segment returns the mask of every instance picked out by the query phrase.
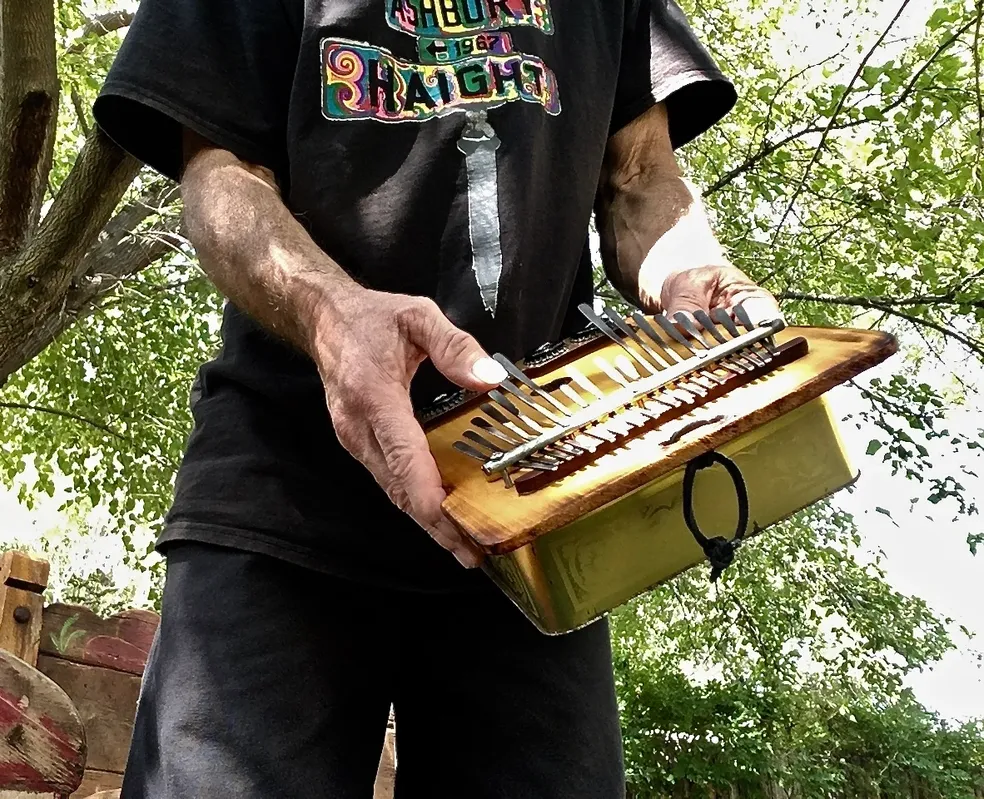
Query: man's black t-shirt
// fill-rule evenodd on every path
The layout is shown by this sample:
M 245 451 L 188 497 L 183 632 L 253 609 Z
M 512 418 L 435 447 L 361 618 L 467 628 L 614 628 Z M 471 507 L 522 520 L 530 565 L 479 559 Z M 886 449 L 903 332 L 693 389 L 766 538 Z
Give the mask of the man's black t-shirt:
M 656 103 L 666 101 L 674 146 L 685 144 L 722 118 L 735 103 L 735 91 L 696 38 L 674 0 L 143 0 L 94 109 L 98 124 L 123 148 L 170 178 L 179 178 L 182 125 L 278 175 L 286 204 L 320 247 L 357 279 L 374 289 L 429 297 L 488 350 L 518 359 L 582 323 L 571 309 L 592 295 L 588 229 L 608 136 Z M 365 469 L 343 450 L 334 436 L 317 373 L 311 362 L 230 304 L 226 306 L 221 353 L 202 368 L 192 392 L 195 425 L 177 481 L 175 499 L 161 543 L 189 539 L 265 553 L 356 579 L 433 591 L 475 583 L 475 573 L 463 570 L 390 502 Z M 417 404 L 448 389 L 433 369 L 423 368 L 412 389 Z

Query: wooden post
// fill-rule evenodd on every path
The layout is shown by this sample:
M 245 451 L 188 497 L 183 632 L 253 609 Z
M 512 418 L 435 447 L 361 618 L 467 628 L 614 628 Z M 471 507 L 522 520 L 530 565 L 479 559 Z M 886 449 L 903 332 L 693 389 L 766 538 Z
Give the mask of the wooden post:
M 44 594 L 49 574 L 48 561 L 34 559 L 22 552 L 10 551 L 0 556 L 0 799 L 15 799 L 38 796 L 38 790 L 56 790 L 55 797 L 66 797 L 80 784 L 85 756 L 85 738 L 80 717 L 66 694 L 49 679 L 36 670 L 43 618 Z M 28 793 L 9 790 L 13 785 L 26 789 Z
M 49 562 L 33 559 L 21 552 L 5 552 L 0 562 L 0 649 L 8 652 L 32 665 L 36 665 L 40 639 L 43 611 L 43 594 L 47 586 Z

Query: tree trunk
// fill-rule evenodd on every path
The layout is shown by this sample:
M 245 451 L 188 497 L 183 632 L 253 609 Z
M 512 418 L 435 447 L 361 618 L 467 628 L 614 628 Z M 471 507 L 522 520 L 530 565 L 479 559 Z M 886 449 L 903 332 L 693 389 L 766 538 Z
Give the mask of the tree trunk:
M 51 163 L 58 108 L 58 82 L 55 59 L 55 35 L 53 3 L 47 0 L 0 0 L 0 258 L 17 250 L 26 242 L 39 216 Z
M 0 260 L 0 296 L 5 299 L 0 308 L 0 386 L 14 372 L 30 359 L 72 320 L 65 317 L 70 293 L 80 288 L 80 266 L 87 251 L 95 242 L 123 194 L 139 170 L 139 163 L 117 147 L 97 128 L 90 134 L 77 161 L 36 232 L 24 247 Z

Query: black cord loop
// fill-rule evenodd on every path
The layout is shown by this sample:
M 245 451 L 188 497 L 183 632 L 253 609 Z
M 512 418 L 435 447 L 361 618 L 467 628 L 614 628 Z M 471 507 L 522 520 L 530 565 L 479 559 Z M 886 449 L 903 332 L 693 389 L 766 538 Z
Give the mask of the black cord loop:
M 712 565 L 711 581 L 715 583 L 723 571 L 733 562 L 735 555 L 747 531 L 749 512 L 747 488 L 740 470 L 734 462 L 720 453 L 712 451 L 695 458 L 686 465 L 683 483 L 683 506 L 684 518 L 688 528 Z M 734 537 L 730 541 L 722 537 L 707 538 L 701 531 L 694 515 L 693 498 L 694 485 L 696 476 L 699 471 L 712 467 L 716 463 L 722 465 L 728 472 L 734 485 L 738 502 L 738 520 Z

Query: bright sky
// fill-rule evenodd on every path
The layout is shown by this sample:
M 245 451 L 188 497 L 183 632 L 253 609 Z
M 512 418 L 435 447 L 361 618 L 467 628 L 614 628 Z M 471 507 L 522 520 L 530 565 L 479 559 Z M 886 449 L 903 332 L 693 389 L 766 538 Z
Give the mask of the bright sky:
M 946 513 L 938 512 L 939 521 L 933 523 L 918 515 L 908 515 L 908 498 L 914 495 L 904 481 L 893 477 L 875 458 L 863 457 L 871 431 L 856 431 L 853 426 L 845 429 L 852 434 L 849 443 L 859 452 L 856 461 L 863 473 L 854 495 L 840 494 L 838 503 L 857 516 L 867 551 L 883 551 L 889 581 L 897 590 L 924 598 L 935 611 L 965 626 L 982 639 L 970 642 L 958 634 L 959 652 L 951 653 L 931 672 L 915 675 L 909 681 L 922 702 L 949 718 L 984 717 L 984 676 L 971 646 L 984 650 L 984 551 L 976 558 L 970 555 L 966 542 L 968 534 L 980 532 L 984 523 L 980 516 L 951 523 Z M 836 25 L 844 23 L 835 3 L 830 3 L 828 16 L 802 11 L 783 25 L 775 42 L 774 55 L 782 63 L 795 67 L 817 62 L 841 49 L 845 41 L 836 35 Z M 889 42 L 922 33 L 927 18 L 939 4 L 933 0 L 912 0 L 888 37 Z M 871 33 L 857 42 L 866 52 L 899 9 L 903 0 L 873 0 L 874 15 Z M 949 429 L 972 433 L 984 424 L 984 400 L 979 399 L 976 406 L 955 412 Z M 954 348 L 946 353 L 945 362 L 951 366 L 959 363 L 962 376 L 984 388 L 984 371 L 977 365 L 969 367 L 966 354 Z M 959 476 L 969 495 L 984 505 L 984 461 L 972 470 L 983 477 Z M 961 462 L 948 453 L 933 451 L 940 473 L 955 472 Z M 833 393 L 846 414 L 861 400 L 856 394 L 846 390 Z M 868 375 L 886 378 L 903 365 L 898 356 Z M 835 80 L 848 81 L 863 55 L 855 52 Z M 927 381 L 935 385 L 953 377 L 938 367 Z M 873 63 L 882 62 L 903 45 L 886 46 Z M 870 509 L 879 505 L 893 512 L 898 528 L 886 517 Z
M 858 516 L 866 552 L 884 551 L 889 582 L 898 590 L 924 598 L 933 609 L 963 625 L 984 639 L 984 602 L 980 599 L 984 576 L 984 551 L 978 558 L 971 557 L 966 542 L 968 534 L 981 531 L 981 516 L 950 523 L 946 513 L 938 512 L 939 520 L 931 523 L 919 515 L 907 515 L 911 487 L 901 478 L 893 478 L 876 458 L 864 457 L 864 450 L 873 435 L 871 431 L 855 431 L 853 426 L 844 428 L 863 474 L 853 495 L 839 494 L 838 503 Z M 984 717 L 984 679 L 971 646 L 984 647 L 983 640 L 971 642 L 958 638 L 961 650 L 950 655 L 932 671 L 914 676 L 909 682 L 922 702 L 949 718 Z M 14 496 L 0 488 L 0 543 L 16 539 L 30 544 L 64 520 L 57 509 L 59 496 L 30 513 L 18 504 Z M 95 536 L 84 539 L 76 536 L 69 543 L 70 552 L 63 553 L 88 569 L 113 569 L 120 585 L 142 578 L 119 566 L 119 543 L 112 538 Z M 812 18 L 786 28 L 783 35 L 796 44 L 808 43 L 809 60 L 815 61 L 840 47 L 841 42 L 826 27 L 816 28 Z M 971 432 L 984 423 L 984 403 L 962 409 L 953 414 L 951 428 Z M 932 0 L 916 0 L 897 30 L 901 36 L 916 31 L 933 6 Z M 968 376 L 965 356 L 957 350 L 947 353 L 947 363 L 960 365 L 964 376 L 984 386 L 984 369 Z M 840 389 L 831 395 L 839 409 L 849 412 L 860 401 L 856 393 Z M 984 503 L 984 478 L 960 477 L 969 494 Z M 961 462 L 946 452 L 934 453 L 940 472 L 954 471 Z M 870 374 L 887 377 L 903 366 L 899 356 Z M 887 23 L 899 6 L 885 2 L 881 16 Z M 877 505 L 890 510 L 899 526 L 872 510 Z M 934 375 L 936 380 L 950 379 L 944 370 Z M 146 585 L 138 586 L 138 600 L 146 594 Z M 804 63 L 802 54 L 794 58 L 797 64 Z M 777 44 L 777 54 L 785 49 L 784 43 Z M 984 462 L 976 472 L 984 476 Z

